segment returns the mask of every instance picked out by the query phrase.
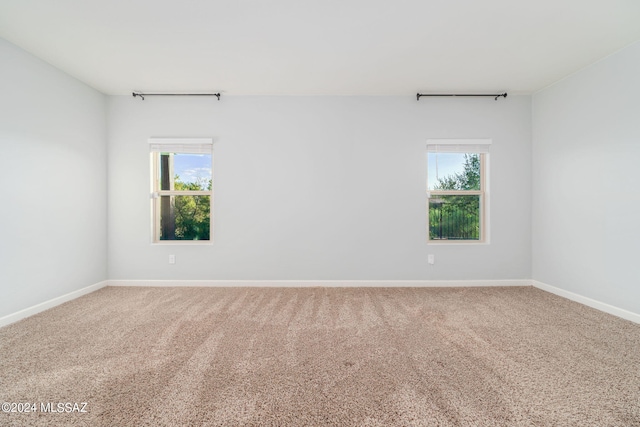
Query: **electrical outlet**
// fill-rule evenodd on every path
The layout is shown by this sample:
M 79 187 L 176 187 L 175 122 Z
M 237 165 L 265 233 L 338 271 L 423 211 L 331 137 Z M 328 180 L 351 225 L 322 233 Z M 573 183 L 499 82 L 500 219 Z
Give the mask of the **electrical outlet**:
M 434 254 L 428 254 L 428 264 L 433 265 L 435 262 L 435 258 Z
M 171 254 L 170 256 L 169 254 L 169 264 L 175 264 L 176 260 L 175 259 L 175 255 Z

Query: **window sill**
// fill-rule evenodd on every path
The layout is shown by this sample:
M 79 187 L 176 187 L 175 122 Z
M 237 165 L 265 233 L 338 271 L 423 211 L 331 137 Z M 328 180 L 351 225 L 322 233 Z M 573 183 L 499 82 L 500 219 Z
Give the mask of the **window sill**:
M 429 245 L 441 245 L 445 246 L 452 245 L 471 246 L 482 245 L 489 245 L 490 243 L 491 242 L 485 241 L 453 241 L 449 240 L 449 241 L 444 240 L 442 241 L 432 240 L 428 240 L 427 243 Z
M 193 241 L 188 241 L 173 240 L 169 241 L 153 242 L 152 241 L 151 246 L 187 246 L 191 245 L 196 246 L 212 246 L 214 242 L 210 240 L 208 241 L 203 240 Z

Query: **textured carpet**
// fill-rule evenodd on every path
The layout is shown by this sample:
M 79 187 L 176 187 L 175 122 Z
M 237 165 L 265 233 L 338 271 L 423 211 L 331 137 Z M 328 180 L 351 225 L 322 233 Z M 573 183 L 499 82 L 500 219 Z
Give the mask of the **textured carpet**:
M 0 402 L 36 403 L 36 413 L 0 413 L 1 426 L 59 425 L 64 426 L 364 426 L 640 426 L 640 326 L 530 287 L 498 288 L 107 288 L 0 329 Z M 85 412 L 63 412 L 74 405 L 85 403 Z M 63 413 L 44 412 L 41 403 L 57 410 L 62 402 Z

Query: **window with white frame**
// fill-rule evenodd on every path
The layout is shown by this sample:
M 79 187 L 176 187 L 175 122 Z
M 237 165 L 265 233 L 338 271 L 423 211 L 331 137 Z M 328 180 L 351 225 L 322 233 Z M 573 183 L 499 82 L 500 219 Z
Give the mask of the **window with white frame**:
M 432 243 L 488 243 L 489 237 L 488 208 L 489 194 L 488 165 L 491 140 L 485 139 L 440 139 L 436 140 L 430 139 L 427 143 L 428 170 L 427 187 L 427 205 L 428 241 Z
M 212 140 L 207 138 L 188 138 L 182 139 L 170 138 L 151 138 L 150 142 L 151 168 L 152 239 L 153 243 L 202 242 L 210 242 L 212 229 L 213 179 L 212 171 L 213 163 Z

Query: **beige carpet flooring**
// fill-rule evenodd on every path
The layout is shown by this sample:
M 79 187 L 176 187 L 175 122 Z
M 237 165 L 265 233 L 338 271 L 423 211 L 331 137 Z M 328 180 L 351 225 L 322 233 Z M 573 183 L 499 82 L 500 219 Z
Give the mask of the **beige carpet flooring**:
M 109 287 L 0 329 L 0 402 L 37 403 L 36 413 L 0 413 L 0 426 L 467 426 L 640 426 L 640 326 L 530 287 L 494 288 L 124 288 Z M 58 403 L 87 403 L 84 413 L 42 413 L 41 402 L 56 408 Z

